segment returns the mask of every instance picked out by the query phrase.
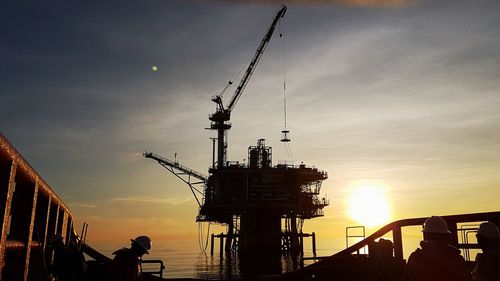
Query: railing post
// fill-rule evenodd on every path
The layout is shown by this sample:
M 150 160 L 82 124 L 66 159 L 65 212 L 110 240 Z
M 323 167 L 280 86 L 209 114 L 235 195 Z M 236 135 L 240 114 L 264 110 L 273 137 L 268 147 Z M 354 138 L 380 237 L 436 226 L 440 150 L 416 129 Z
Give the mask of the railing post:
M 25 268 L 24 273 L 24 280 L 28 280 L 29 267 L 31 254 L 31 246 L 33 238 L 33 231 L 35 222 L 35 218 L 37 205 L 37 199 L 39 186 L 38 183 L 35 183 L 34 190 L 34 192 L 32 200 L 32 207 L 31 214 L 29 231 L 27 239 L 26 248 Z
M 43 241 L 40 241 L 41 244 L 42 242 L 42 251 L 44 254 L 47 249 L 46 245 L 48 240 L 47 234 L 48 234 L 50 214 L 52 199 L 52 198 L 49 194 L 48 199 L 46 215 L 46 218 L 44 224 Z
M 2 172 L 0 185 L 0 197 L 2 205 L 5 203 L 4 208 L 0 207 L 1 213 L 0 211 L 0 216 L 2 216 L 2 225 L 0 231 L 0 280 L 5 279 L 2 273 L 6 262 L 5 257 L 6 246 L 7 238 L 7 232 L 9 225 L 14 188 L 15 176 L 16 176 L 17 164 L 13 161 L 11 161 L 10 166 Z
M 400 226 L 396 226 L 393 230 L 393 236 L 394 250 L 395 258 L 402 261 L 403 257 L 402 236 L 401 228 Z

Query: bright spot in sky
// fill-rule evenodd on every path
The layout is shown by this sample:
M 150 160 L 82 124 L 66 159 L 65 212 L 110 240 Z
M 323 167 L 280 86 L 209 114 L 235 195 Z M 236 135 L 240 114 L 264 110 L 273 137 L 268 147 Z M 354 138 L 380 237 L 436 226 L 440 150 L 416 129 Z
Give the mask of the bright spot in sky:
M 153 65 L 152 68 L 153 71 L 158 71 L 159 69 L 159 67 L 155 65 Z
M 368 227 L 379 226 L 387 223 L 390 218 L 390 210 L 389 203 L 386 197 L 384 188 L 379 186 L 363 184 L 364 185 L 355 186 L 353 190 L 351 191 L 349 199 L 349 213 L 352 219 L 361 224 Z

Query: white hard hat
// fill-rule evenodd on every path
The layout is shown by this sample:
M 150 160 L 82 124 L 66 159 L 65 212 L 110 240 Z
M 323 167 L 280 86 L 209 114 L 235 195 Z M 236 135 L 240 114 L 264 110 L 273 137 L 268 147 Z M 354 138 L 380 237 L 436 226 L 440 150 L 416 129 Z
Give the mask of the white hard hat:
M 134 239 L 131 239 L 131 241 L 136 243 L 140 246 L 145 250 L 148 255 L 150 253 L 147 251 L 151 250 L 152 244 L 152 240 L 147 236 L 139 236 Z
M 429 233 L 444 234 L 450 234 L 451 232 L 447 229 L 447 225 L 446 221 L 442 218 L 438 216 L 432 216 L 425 221 L 423 229 L 423 232 Z
M 478 231 L 478 235 L 479 235 L 485 238 L 498 239 L 500 239 L 500 231 L 498 227 L 494 224 L 490 222 L 483 222 L 479 227 Z

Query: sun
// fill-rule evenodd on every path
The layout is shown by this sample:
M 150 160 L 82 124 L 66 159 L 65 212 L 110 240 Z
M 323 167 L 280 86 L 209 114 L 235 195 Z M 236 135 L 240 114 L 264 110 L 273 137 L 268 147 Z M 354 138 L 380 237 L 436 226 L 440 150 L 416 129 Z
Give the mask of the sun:
M 388 222 L 390 218 L 390 208 L 388 200 L 387 200 L 385 188 L 379 186 L 362 184 L 364 185 L 357 186 L 351 191 L 349 199 L 349 214 L 351 218 L 362 225 L 369 227 L 380 226 Z

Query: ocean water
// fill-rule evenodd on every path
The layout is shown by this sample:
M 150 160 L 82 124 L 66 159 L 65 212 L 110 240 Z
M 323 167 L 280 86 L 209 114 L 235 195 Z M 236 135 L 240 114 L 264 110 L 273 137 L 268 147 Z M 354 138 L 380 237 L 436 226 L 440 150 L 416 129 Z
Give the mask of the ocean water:
M 243 276 L 254 275 L 262 275 L 257 271 L 247 270 L 243 274 L 240 269 L 240 261 L 236 255 L 220 257 L 217 250 L 212 257 L 209 252 L 205 253 L 195 248 L 185 248 L 173 249 L 164 246 L 158 245 L 147 255 L 142 258 L 145 260 L 163 260 L 165 268 L 163 274 L 163 278 L 194 278 L 210 280 L 219 279 L 237 279 Z M 298 269 L 302 266 L 300 261 L 300 257 L 293 257 L 287 256 L 281 258 L 281 262 L 277 265 L 282 273 L 290 272 Z M 97 250 L 111 258 L 113 252 L 119 248 L 104 247 Z M 159 270 L 159 264 L 143 264 L 143 271 L 155 271 Z M 329 255 L 339 250 L 329 249 L 317 249 L 318 256 L 325 255 Z M 312 257 L 312 253 L 306 251 L 304 257 Z M 305 261 L 303 265 L 311 264 L 313 261 Z
M 243 276 L 258 275 L 262 275 L 255 266 L 243 267 L 244 263 L 240 262 L 237 256 L 225 256 L 221 259 L 218 251 L 218 247 L 215 247 L 213 256 L 210 255 L 210 249 L 205 253 L 199 248 L 197 244 L 190 241 L 182 242 L 173 240 L 171 244 L 154 244 L 150 254 L 143 257 L 144 260 L 163 260 L 165 268 L 163 272 L 163 277 L 170 278 L 193 278 L 210 280 L 219 279 L 237 279 Z M 273 264 L 273 273 L 277 271 L 282 273 L 291 272 L 314 262 L 313 260 L 305 260 L 302 265 L 299 257 L 289 257 L 282 257 L 281 262 Z M 419 228 L 416 236 L 407 231 L 403 231 L 403 243 L 403 250 L 404 258 L 407 258 L 420 244 L 421 236 Z M 334 243 L 329 244 L 331 247 L 317 247 L 317 257 L 332 255 L 344 249 L 345 243 L 345 239 L 335 239 Z M 105 255 L 112 258 L 112 253 L 118 249 L 131 246 L 124 243 L 124 245 L 94 245 L 96 249 Z M 143 271 L 159 271 L 159 265 L 157 264 L 143 264 Z M 313 257 L 310 246 L 305 248 L 304 257 Z M 474 260 L 476 253 L 471 253 L 470 259 Z M 325 240 L 321 245 L 327 245 L 331 241 Z M 362 249 L 359 253 L 367 253 L 366 249 Z M 241 268 L 245 269 L 242 273 Z M 358 241 L 351 241 L 354 243 Z

